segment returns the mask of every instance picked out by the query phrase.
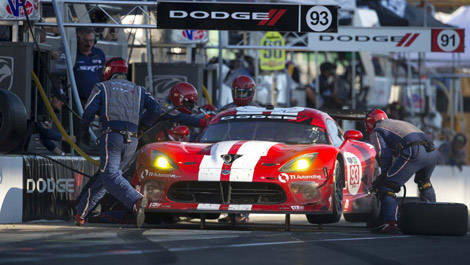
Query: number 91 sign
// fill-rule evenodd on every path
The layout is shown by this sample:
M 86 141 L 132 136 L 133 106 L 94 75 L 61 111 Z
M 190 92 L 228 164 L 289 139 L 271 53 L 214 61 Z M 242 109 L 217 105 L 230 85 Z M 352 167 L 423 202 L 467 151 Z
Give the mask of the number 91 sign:
M 464 29 L 433 29 L 431 35 L 432 42 L 431 51 L 434 52 L 443 52 L 460 53 L 464 52 L 465 37 L 465 33 Z

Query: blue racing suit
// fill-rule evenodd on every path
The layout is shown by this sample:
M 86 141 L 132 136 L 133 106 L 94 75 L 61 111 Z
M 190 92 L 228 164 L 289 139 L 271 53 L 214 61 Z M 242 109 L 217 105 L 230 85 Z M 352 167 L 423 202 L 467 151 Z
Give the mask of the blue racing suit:
M 397 220 L 397 201 L 393 195 L 415 174 L 415 181 L 419 186 L 421 200 L 435 202 L 436 198 L 434 190 L 430 182 L 430 178 L 438 159 L 438 151 L 433 148 L 431 139 L 419 129 L 410 123 L 404 121 L 388 119 L 377 122 L 373 131 L 370 136 L 370 140 L 377 152 L 378 159 L 382 172 L 379 182 L 379 188 L 381 192 L 382 210 L 382 216 L 385 222 Z
M 137 200 L 142 197 L 122 175 L 122 167 L 130 161 L 136 149 L 138 141 L 136 137 L 140 119 L 147 126 L 154 124 L 164 112 L 155 100 L 144 88 L 124 79 L 115 78 L 96 84 L 87 102 L 81 123 L 81 130 L 87 132 L 90 122 L 94 119 L 95 114 L 99 114 L 103 134 L 100 138 L 100 167 L 91 185 L 87 185 L 79 198 L 76 210 L 78 215 L 84 219 L 107 192 L 120 201 L 131 210 Z M 199 124 L 200 120 L 184 114 L 168 117 L 183 123 Z

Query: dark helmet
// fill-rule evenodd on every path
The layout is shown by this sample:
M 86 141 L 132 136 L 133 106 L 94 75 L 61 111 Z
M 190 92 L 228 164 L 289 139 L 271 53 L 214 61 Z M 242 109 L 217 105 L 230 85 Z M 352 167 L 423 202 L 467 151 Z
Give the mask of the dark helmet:
M 251 103 L 255 93 L 256 88 L 256 85 L 254 81 L 251 77 L 243 75 L 242 75 L 234 79 L 232 86 L 232 95 L 234 103 L 239 106 L 245 106 Z
M 105 62 L 105 66 L 103 72 L 104 76 L 104 80 L 108 80 L 111 79 L 114 74 L 122 74 L 127 75 L 128 71 L 128 67 L 127 63 L 123 58 L 119 57 L 112 57 Z
M 170 91 L 170 98 L 174 106 L 180 111 L 184 113 L 191 114 L 195 105 L 197 101 L 198 94 L 196 88 L 191 84 L 187 82 L 179 82 L 172 87 Z
M 366 124 L 366 128 L 369 134 L 371 133 L 375 125 L 375 123 L 381 120 L 388 119 L 388 118 L 387 114 L 383 111 L 379 109 L 375 109 L 371 111 L 366 115 L 365 124 Z

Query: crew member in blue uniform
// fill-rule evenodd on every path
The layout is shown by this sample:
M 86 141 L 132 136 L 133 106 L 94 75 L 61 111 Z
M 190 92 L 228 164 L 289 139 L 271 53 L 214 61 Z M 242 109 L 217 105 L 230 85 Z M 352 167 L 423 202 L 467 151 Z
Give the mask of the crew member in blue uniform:
M 425 133 L 413 125 L 404 121 L 389 119 L 385 112 L 379 109 L 375 109 L 368 113 L 365 121 L 367 130 L 370 134 L 370 141 L 375 147 L 382 174 L 375 183 L 379 191 L 382 204 L 382 209 L 381 216 L 384 222 L 373 230 L 373 232 L 384 233 L 400 233 L 399 228 L 397 226 L 397 202 L 395 194 L 400 191 L 400 188 L 416 173 L 414 181 L 418 184 L 421 200 L 431 202 L 436 202 L 436 197 L 435 192 L 430 182 L 430 178 L 438 159 L 438 152 L 434 148 L 432 141 Z
M 95 84 L 102 81 L 102 72 L 105 61 L 105 55 L 103 51 L 95 46 L 96 44 L 96 34 L 92 28 L 77 28 L 77 53 L 74 71 L 79 96 L 82 102 L 84 102 L 88 99 Z
M 106 61 L 104 72 L 104 81 L 97 84 L 94 88 L 87 102 L 81 123 L 81 133 L 87 133 L 89 125 L 93 121 L 95 114 L 99 115 L 103 134 L 100 138 L 100 168 L 91 185 L 87 185 L 81 195 L 76 208 L 75 223 L 79 225 L 84 224 L 88 214 L 107 192 L 120 201 L 127 207 L 136 213 L 136 224 L 139 228 L 145 220 L 144 210 L 148 202 L 122 175 L 122 167 L 131 160 L 137 146 L 137 135 L 139 120 L 146 126 L 150 126 L 160 119 L 163 112 L 156 100 L 143 88 L 127 80 L 127 63 L 121 58 L 115 57 Z M 207 122 L 182 113 L 176 116 L 167 117 L 186 124 L 200 125 Z

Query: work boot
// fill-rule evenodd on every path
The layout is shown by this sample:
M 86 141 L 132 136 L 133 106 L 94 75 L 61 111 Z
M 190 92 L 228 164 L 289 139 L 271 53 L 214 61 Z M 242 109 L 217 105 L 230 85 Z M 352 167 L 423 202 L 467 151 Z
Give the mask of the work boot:
M 141 228 L 145 221 L 145 210 L 147 206 L 148 202 L 148 199 L 144 197 L 143 197 L 139 199 L 138 199 L 135 204 L 136 214 L 136 226 L 137 228 Z
M 80 217 L 77 213 L 74 218 L 75 220 L 75 224 L 76 226 L 80 226 L 85 224 L 85 219 Z
M 401 234 L 401 232 L 397 225 L 396 221 L 388 221 L 372 229 L 372 233 L 389 234 Z

